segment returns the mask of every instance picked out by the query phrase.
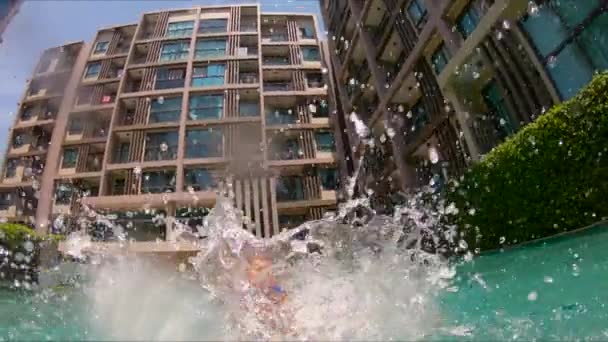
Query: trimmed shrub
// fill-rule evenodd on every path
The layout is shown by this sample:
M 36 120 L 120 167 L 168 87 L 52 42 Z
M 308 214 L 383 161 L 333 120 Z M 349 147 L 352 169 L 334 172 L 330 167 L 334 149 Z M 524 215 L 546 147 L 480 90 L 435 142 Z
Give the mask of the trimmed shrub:
M 503 245 L 519 243 L 579 228 L 601 220 L 608 215 L 608 73 L 603 73 L 595 76 L 591 83 L 572 99 L 554 107 L 487 154 L 482 161 L 473 165 L 460 180 L 451 182 L 447 191 L 447 203 L 453 203 L 451 221 L 459 226 L 462 236 L 470 245 L 485 250 L 497 248 Z

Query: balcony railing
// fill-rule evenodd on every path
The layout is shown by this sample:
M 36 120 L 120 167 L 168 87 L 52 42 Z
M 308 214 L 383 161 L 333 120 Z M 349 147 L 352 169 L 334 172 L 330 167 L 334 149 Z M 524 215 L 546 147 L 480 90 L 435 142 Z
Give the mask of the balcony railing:
M 286 33 L 276 33 L 265 36 L 263 36 L 263 39 L 272 42 L 283 42 L 288 40 L 288 37 Z
M 162 146 L 146 147 L 144 158 L 145 161 L 154 161 L 169 160 L 173 160 L 177 158 L 177 151 L 178 145 L 165 145 L 167 146 Z
M 297 177 L 286 177 L 278 180 L 276 188 L 276 197 L 278 201 L 300 201 L 305 199 L 303 189 L 301 178 Z
M 239 82 L 243 84 L 253 84 L 258 83 L 258 75 L 255 73 L 243 73 L 239 74 Z
M 264 83 L 264 91 L 289 91 L 293 89 L 291 82 L 268 82 Z
M 267 57 L 263 57 L 263 65 L 289 65 L 290 63 L 289 58 L 286 56 L 272 56 Z
M 255 23 L 241 23 L 240 28 L 240 32 L 256 32 L 257 30 L 257 24 Z
M 277 144 L 273 146 L 271 154 L 271 160 L 296 160 L 304 158 L 303 151 L 297 143 L 285 143 L 281 144 Z
M 283 111 L 279 112 L 275 111 L 271 111 L 266 114 L 266 123 L 270 125 L 276 125 L 295 124 L 297 121 L 297 115 L 292 113 L 292 114 Z

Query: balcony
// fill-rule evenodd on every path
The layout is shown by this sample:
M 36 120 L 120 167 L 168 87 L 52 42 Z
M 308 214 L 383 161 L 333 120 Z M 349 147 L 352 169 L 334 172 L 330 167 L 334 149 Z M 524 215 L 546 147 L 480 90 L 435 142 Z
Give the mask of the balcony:
M 289 59 L 288 56 L 264 56 L 263 59 L 263 65 L 266 66 L 284 66 L 289 65 L 291 64 Z
M 301 201 L 305 199 L 303 188 L 303 184 L 301 176 L 283 176 L 277 179 L 276 186 L 276 197 L 277 201 L 281 202 L 296 201 Z
M 299 139 L 296 134 L 277 134 L 269 138 L 270 151 L 269 159 L 274 160 L 296 160 L 304 158 L 304 152 L 301 146 L 300 147 Z
M 265 92 L 276 92 L 289 91 L 293 90 L 293 86 L 292 82 L 288 81 L 273 81 L 271 82 L 264 82 L 264 84 L 263 88 Z
M 144 157 L 144 161 L 153 161 L 174 160 L 177 158 L 177 154 L 178 144 L 172 144 L 170 145 L 161 143 L 159 146 L 146 146 Z
M 266 121 L 267 125 L 281 125 L 296 124 L 298 121 L 298 116 L 297 112 L 296 112 L 291 109 L 275 109 L 267 112 L 266 115 Z
M 318 73 L 308 73 L 306 76 L 307 87 L 310 88 L 324 88 L 326 85 L 324 80 L 322 74 Z
M 258 74 L 256 73 L 239 73 L 239 83 L 242 84 L 257 84 L 259 81 Z
M 171 193 L 176 191 L 175 187 L 176 179 L 174 170 L 162 170 L 158 171 L 150 171 L 142 173 L 141 189 L 141 193 L 146 194 Z
M 101 153 L 95 153 L 87 155 L 86 163 L 85 163 L 84 167 L 83 172 L 96 172 L 101 171 L 104 157 L 104 153 L 103 152 Z
M 178 131 L 167 131 L 169 132 L 149 133 L 147 134 L 145 140 L 146 140 L 144 158 L 145 161 L 173 160 L 177 158 L 178 138 Z
M 37 106 L 24 106 L 21 112 L 19 119 L 18 125 L 23 125 L 32 124 L 38 121 L 42 121 L 51 120 L 55 119 L 57 112 L 57 106 L 48 104 L 47 105 Z
M 288 37 L 287 32 L 282 32 L 280 33 L 275 33 L 264 35 L 262 37 L 262 41 L 265 43 L 286 42 L 288 41 Z

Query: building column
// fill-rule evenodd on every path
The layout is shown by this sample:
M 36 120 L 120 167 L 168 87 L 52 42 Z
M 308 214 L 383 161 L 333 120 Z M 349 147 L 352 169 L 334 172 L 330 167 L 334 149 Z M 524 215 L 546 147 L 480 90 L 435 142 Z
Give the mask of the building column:
M 461 127 L 462 133 L 463 134 L 469 150 L 471 159 L 475 161 L 479 160 L 480 156 L 479 148 L 477 144 L 473 133 L 471 130 L 471 122 L 470 117 L 467 117 L 467 110 L 465 106 L 458 101 L 458 96 L 451 90 L 444 90 L 443 92 L 444 96 L 451 104 L 456 114 L 456 117 Z

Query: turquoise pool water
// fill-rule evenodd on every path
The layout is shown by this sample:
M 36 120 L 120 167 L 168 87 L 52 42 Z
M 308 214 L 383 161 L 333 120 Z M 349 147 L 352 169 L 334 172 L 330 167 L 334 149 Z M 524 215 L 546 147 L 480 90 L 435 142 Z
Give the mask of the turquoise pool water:
M 439 295 L 440 321 L 439 328 L 426 338 L 434 340 L 548 340 L 608 340 L 608 332 L 608 268 L 608 229 L 599 227 L 569 236 L 560 237 L 510 250 L 483 255 L 457 268 L 457 276 L 452 287 Z M 219 311 L 213 311 L 217 317 L 205 316 L 204 309 L 212 305 L 193 283 L 177 281 L 165 283 L 176 296 L 156 296 L 154 301 L 129 299 L 131 307 L 120 310 L 131 310 L 132 314 L 121 316 L 122 322 L 97 322 L 86 299 L 86 292 L 71 289 L 36 295 L 0 290 L 0 340 L 35 340 L 114 339 L 111 329 L 129 329 L 140 324 L 146 328 L 135 330 L 143 341 L 163 335 L 168 340 L 175 332 L 180 339 L 214 339 L 220 337 Z M 122 302 L 120 292 L 98 300 Z M 171 319 L 170 330 L 160 329 L 166 319 Z M 161 286 L 153 293 L 162 293 L 168 289 Z M 149 331 L 149 336 L 141 335 L 141 331 Z
M 608 227 L 596 227 L 574 235 L 560 237 L 502 252 L 495 252 L 483 255 L 458 268 L 458 279 L 454 285 L 458 287 L 458 292 L 442 294 L 443 317 L 448 325 L 461 326 L 470 329 L 470 339 L 477 340 L 515 339 L 520 340 L 545 339 L 560 340 L 608 340 Z

